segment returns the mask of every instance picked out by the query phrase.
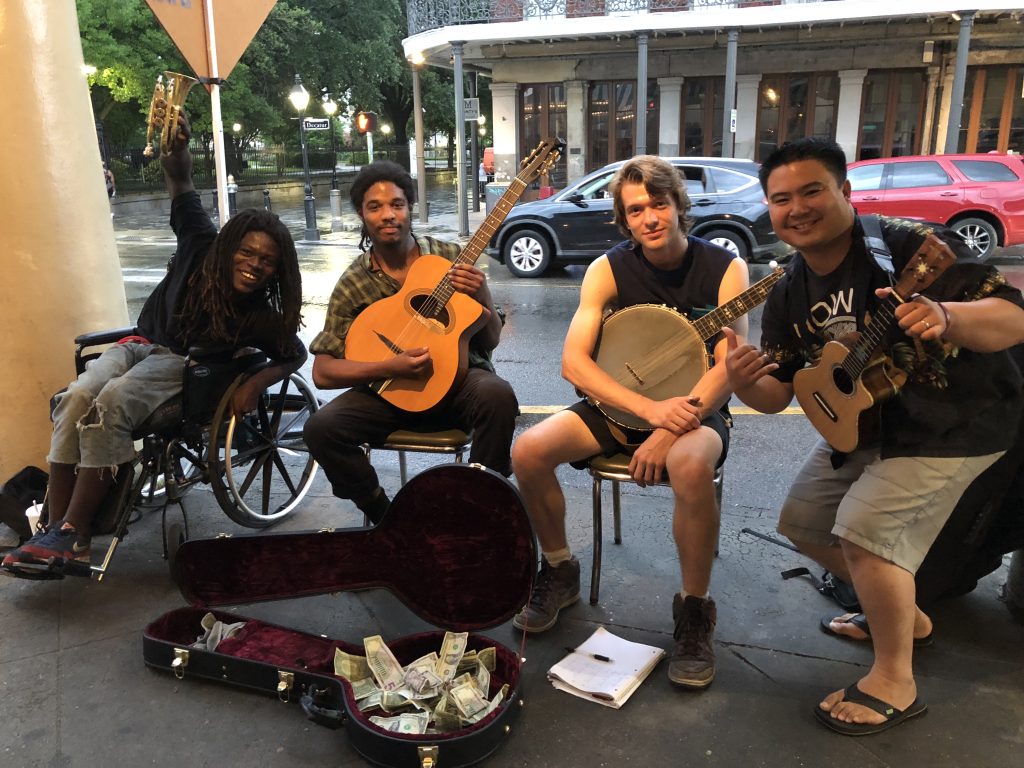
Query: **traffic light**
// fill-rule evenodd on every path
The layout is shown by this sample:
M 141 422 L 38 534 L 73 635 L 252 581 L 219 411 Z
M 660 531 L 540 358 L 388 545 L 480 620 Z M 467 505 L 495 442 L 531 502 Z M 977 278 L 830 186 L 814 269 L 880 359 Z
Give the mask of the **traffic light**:
M 373 112 L 359 111 L 355 118 L 355 125 L 359 134 L 365 134 L 369 132 L 373 132 L 376 128 L 377 124 L 377 115 Z

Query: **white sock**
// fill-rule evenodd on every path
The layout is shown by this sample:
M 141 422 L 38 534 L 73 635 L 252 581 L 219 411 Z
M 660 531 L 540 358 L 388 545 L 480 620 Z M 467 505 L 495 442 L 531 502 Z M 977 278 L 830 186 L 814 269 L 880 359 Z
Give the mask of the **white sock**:
M 691 595 L 684 590 L 679 591 L 682 598 L 684 600 L 689 596 L 693 596 L 697 597 L 702 600 L 707 600 L 710 596 L 710 591 L 706 592 L 703 596 L 699 596 Z
M 543 557 L 551 567 L 556 567 L 570 560 L 572 556 L 570 549 L 568 547 L 548 552 L 542 552 Z

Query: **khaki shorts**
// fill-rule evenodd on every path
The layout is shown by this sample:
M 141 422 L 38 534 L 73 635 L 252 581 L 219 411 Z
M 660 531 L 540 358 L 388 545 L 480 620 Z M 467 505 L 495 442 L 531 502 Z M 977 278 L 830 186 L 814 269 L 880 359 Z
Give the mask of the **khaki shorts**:
M 812 452 L 794 480 L 780 515 L 778 531 L 796 542 L 820 545 L 836 545 L 838 539 L 849 541 L 911 572 L 916 572 L 963 493 L 975 478 L 996 461 L 1004 452 L 974 457 L 939 458 L 931 457 L 904 457 L 881 459 L 878 450 L 861 450 L 847 455 L 845 462 L 838 470 L 831 467 L 831 448 L 822 440 Z

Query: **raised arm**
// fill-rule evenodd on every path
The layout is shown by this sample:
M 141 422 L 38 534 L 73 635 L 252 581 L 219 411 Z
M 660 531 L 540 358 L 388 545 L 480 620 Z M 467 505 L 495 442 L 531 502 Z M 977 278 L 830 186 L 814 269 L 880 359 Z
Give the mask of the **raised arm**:
M 165 185 L 172 200 L 182 194 L 195 190 L 192 178 L 192 170 L 193 162 L 188 146 L 191 134 L 191 128 L 183 110 L 179 115 L 178 128 L 169 152 L 161 152 L 160 160 L 164 173 Z

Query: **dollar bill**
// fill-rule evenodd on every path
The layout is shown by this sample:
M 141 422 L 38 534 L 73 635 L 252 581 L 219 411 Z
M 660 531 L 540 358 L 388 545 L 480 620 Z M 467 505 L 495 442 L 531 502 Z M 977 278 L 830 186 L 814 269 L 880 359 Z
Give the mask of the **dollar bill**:
M 429 713 L 423 712 L 402 714 L 395 717 L 387 717 L 373 716 L 369 718 L 371 722 L 390 732 L 398 733 L 417 734 L 425 733 L 429 720 Z
M 340 648 L 336 648 L 334 658 L 334 674 L 352 682 L 358 680 L 362 680 L 371 677 L 371 672 L 365 657 L 344 652 Z
M 433 697 L 439 693 L 443 685 L 443 681 L 437 675 L 435 671 L 439 654 L 431 653 L 420 658 L 406 666 L 404 670 L 404 679 L 407 686 L 420 697 Z
M 494 672 L 496 668 L 496 648 L 492 646 L 481 650 L 477 654 L 477 658 L 480 664 L 485 667 L 490 672 Z
M 364 699 L 358 700 L 357 704 L 359 711 L 364 712 L 381 708 L 383 693 L 378 688 L 374 693 Z
M 487 708 L 488 703 L 477 688 L 474 681 L 454 686 L 449 691 L 450 698 L 461 715 L 468 720 L 479 714 Z
M 484 665 L 479 665 L 474 679 L 478 689 L 484 697 L 489 696 L 490 684 L 490 673 Z
M 468 719 L 469 724 L 478 722 L 486 717 L 497 709 L 501 704 L 506 694 L 508 686 L 506 684 L 486 706 L 483 710 Z
M 354 697 L 357 702 L 371 696 L 375 693 L 379 693 L 379 689 L 372 678 L 367 678 L 360 680 L 350 681 Z
M 456 674 L 459 663 L 466 651 L 468 638 L 468 633 L 460 633 L 446 632 L 444 638 L 435 670 L 438 677 L 445 682 L 453 680 Z
M 404 686 L 404 678 L 402 667 L 379 635 L 364 638 L 364 646 L 366 653 L 366 658 L 370 671 L 380 687 L 383 691 L 394 691 Z

